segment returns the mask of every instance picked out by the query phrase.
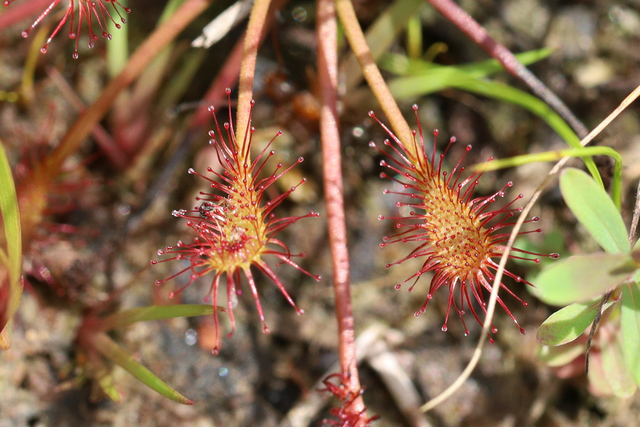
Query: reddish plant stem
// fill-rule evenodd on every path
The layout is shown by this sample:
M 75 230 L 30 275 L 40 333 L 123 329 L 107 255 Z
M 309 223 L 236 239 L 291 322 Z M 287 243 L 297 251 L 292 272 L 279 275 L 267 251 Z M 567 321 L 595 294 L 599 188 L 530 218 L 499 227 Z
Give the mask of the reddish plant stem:
M 46 160 L 43 165 L 42 171 L 50 177 L 57 176 L 64 161 L 69 155 L 76 151 L 85 138 L 90 134 L 96 125 L 104 116 L 115 100 L 119 93 L 136 79 L 155 56 L 169 43 L 190 23 L 208 7 L 212 0 L 186 0 L 167 21 L 157 28 L 133 54 L 120 74 L 111 81 L 103 91 L 100 97 L 83 113 L 66 134 L 58 146 Z
M 252 9 L 244 41 L 244 48 L 239 80 L 239 90 L 236 125 L 236 136 L 238 144 L 242 144 L 245 138 L 245 131 L 249 123 L 251 110 L 250 105 L 253 98 L 253 88 L 258 47 L 265 31 L 267 17 L 271 0 L 256 0 Z M 242 152 L 242 147 L 238 147 L 240 152 Z
M 356 355 L 354 323 L 350 290 L 349 259 L 347 246 L 346 227 L 342 181 L 340 139 L 338 128 L 337 99 L 337 71 L 338 67 L 337 50 L 337 24 L 333 0 L 317 0 L 318 77 L 321 90 L 321 106 L 320 129 L 322 149 L 324 191 L 328 218 L 328 227 L 333 269 L 333 281 L 339 337 L 340 362 L 343 380 L 343 384 L 353 396 L 358 396 L 354 402 L 346 408 L 355 415 L 363 411 L 364 405 L 361 397 Z
M 509 73 L 523 81 L 536 95 L 542 99 L 558 113 L 573 129 L 580 138 L 584 138 L 589 132 L 582 123 L 556 95 L 515 57 L 506 47 L 500 44 L 487 33 L 485 29 L 463 10 L 451 0 L 426 0 L 436 9 L 491 56 L 500 62 Z

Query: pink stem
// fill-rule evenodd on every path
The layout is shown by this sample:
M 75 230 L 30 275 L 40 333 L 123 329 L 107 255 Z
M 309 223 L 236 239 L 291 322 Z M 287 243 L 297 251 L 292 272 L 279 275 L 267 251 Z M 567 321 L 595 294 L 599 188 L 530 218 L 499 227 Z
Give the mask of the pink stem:
M 358 396 L 354 402 L 346 408 L 356 416 L 365 408 L 361 397 L 356 355 L 354 321 L 350 291 L 349 261 L 347 245 L 341 166 L 340 137 L 338 129 L 337 98 L 337 71 L 338 67 L 337 50 L 337 24 L 333 0 L 317 0 L 318 77 L 321 89 L 321 108 L 320 127 L 322 150 L 324 190 L 327 209 L 329 238 L 331 250 L 333 271 L 333 282 L 336 304 L 336 316 L 338 321 L 340 361 L 344 385 L 353 396 Z

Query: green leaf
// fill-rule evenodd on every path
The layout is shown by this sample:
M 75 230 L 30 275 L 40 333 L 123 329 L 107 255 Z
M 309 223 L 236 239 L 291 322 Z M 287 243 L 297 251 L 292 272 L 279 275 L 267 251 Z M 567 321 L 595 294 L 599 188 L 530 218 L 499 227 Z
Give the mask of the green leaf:
M 636 282 L 623 286 L 621 313 L 621 324 L 623 345 L 623 349 L 627 367 L 636 383 L 640 387 L 640 288 Z
M 559 346 L 571 342 L 580 336 L 589 326 L 593 321 L 600 305 L 600 298 L 588 302 L 572 304 L 559 310 L 544 321 L 537 331 L 537 339 L 540 344 L 547 346 Z M 613 301 L 609 300 L 605 305 L 605 309 L 612 305 Z
M 110 338 L 105 333 L 98 333 L 93 338 L 93 342 L 96 348 L 101 354 L 121 367 L 143 383 L 160 394 L 176 402 L 189 405 L 194 403 L 170 387 L 145 367 L 134 359 L 133 357 L 119 346 Z
M 541 300 L 552 305 L 567 305 L 573 303 L 587 301 L 612 289 L 631 277 L 635 272 L 637 267 L 630 255 L 626 253 L 614 254 L 598 253 L 575 256 L 557 262 L 544 269 L 536 280 L 536 287 L 531 291 Z
M 577 169 L 569 168 L 564 170 L 560 178 L 560 187 L 564 200 L 579 221 L 607 253 L 631 252 L 627 236 L 627 232 L 622 219 L 612 200 L 603 188 L 597 184 L 589 175 Z
M 585 353 L 585 343 L 570 343 L 570 344 L 557 347 L 541 346 L 538 351 L 538 358 L 549 367 L 556 367 L 565 366 Z
M 395 99 L 411 98 L 451 87 L 483 95 L 491 98 L 509 102 L 522 107 L 537 115 L 565 140 L 568 145 L 574 148 L 581 148 L 580 139 L 566 122 L 544 102 L 534 96 L 502 83 L 476 78 L 462 71 L 449 67 L 445 69 L 437 69 L 431 73 L 414 76 L 397 78 L 389 82 L 388 86 Z M 589 171 L 599 185 L 604 186 L 597 168 L 592 158 L 584 158 L 583 160 Z
M 104 369 L 98 377 L 98 383 L 100 387 L 104 392 L 107 396 L 115 402 L 120 403 L 121 399 L 119 394 L 115 386 L 112 373 Z
M 505 70 L 497 60 L 493 59 L 455 66 L 445 66 L 422 60 L 408 57 L 403 55 L 389 53 L 384 55 L 380 62 L 380 68 L 398 75 L 413 75 L 428 74 L 436 70 L 452 70 L 464 72 L 470 76 L 477 78 L 482 78 Z M 524 65 L 529 65 L 545 58 L 552 54 L 554 50 L 547 48 L 529 51 L 514 55 Z
M 21 260 L 22 246 L 20 220 L 17 197 L 13 178 L 3 145 L 0 142 L 0 211 L 4 228 L 4 232 L 6 239 L 7 253 L 9 264 L 8 266 L 12 282 L 18 282 L 21 269 Z
M 174 318 L 190 317 L 213 314 L 213 305 L 187 304 L 182 305 L 150 306 L 120 311 L 100 320 L 100 327 L 104 330 L 110 330 L 117 327 L 125 327 L 137 322 L 159 320 Z M 219 310 L 224 311 L 227 309 L 219 307 Z
M 615 395 L 624 398 L 632 396 L 635 392 L 637 387 L 632 378 L 625 362 L 625 358 L 620 334 L 609 333 L 603 329 L 600 331 L 601 337 L 602 365 L 604 370 L 605 376 Z
M 607 378 L 607 373 L 603 365 L 602 357 L 602 353 L 598 351 L 599 352 L 592 351 L 589 356 L 589 369 L 588 374 L 589 386 L 597 394 L 605 396 L 615 394 Z
M 0 213 L 2 217 L 3 231 L 6 244 L 6 252 L 0 247 L 0 260 L 8 271 L 7 283 L 3 283 L 0 277 L 0 291 L 3 286 L 8 286 L 8 292 L 0 292 L 7 299 L 4 313 L 0 313 L 0 349 L 8 349 L 11 345 L 11 329 L 13 316 L 19 305 L 23 287 L 23 283 L 21 279 L 22 245 L 20 217 L 14 181 L 4 148 L 0 141 Z

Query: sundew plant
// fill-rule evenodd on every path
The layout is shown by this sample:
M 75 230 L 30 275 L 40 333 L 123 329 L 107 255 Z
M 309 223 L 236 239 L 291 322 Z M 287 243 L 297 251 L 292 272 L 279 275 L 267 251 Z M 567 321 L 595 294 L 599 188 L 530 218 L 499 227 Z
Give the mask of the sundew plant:
M 638 177 L 632 142 L 638 133 L 636 111 L 627 108 L 639 94 L 631 83 L 638 59 L 625 54 L 636 41 L 638 15 L 626 5 L 488 2 L 485 10 L 464 10 L 451 0 L 408 0 L 357 2 L 348 0 L 221 2 L 211 0 L 127 1 L 5 0 L 0 11 L 0 333 L 3 418 L 16 425 L 87 425 L 135 418 L 138 424 L 260 426 L 545 425 L 558 420 L 628 424 L 639 417 L 636 391 L 640 381 L 640 247 L 636 233 L 640 208 L 633 198 Z

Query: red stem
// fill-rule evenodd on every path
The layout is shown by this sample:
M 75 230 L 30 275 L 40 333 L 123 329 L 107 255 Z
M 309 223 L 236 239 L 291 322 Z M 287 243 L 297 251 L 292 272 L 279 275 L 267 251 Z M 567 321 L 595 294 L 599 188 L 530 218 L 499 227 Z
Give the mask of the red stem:
M 508 72 L 528 85 L 533 92 L 550 106 L 570 125 L 580 138 L 584 138 L 588 134 L 588 130 L 560 99 L 541 81 L 529 70 L 504 46 L 500 44 L 487 33 L 485 29 L 463 10 L 451 0 L 426 0 L 436 9 L 490 55 L 501 63 Z
M 354 321 L 350 291 L 349 260 L 347 245 L 341 165 L 340 137 L 338 129 L 337 98 L 337 71 L 338 67 L 337 50 L 337 25 L 335 8 L 332 0 L 317 0 L 318 77 L 321 88 L 321 108 L 320 127 L 322 150 L 324 191 L 327 209 L 329 238 L 332 258 L 334 288 L 339 336 L 340 362 L 342 372 L 343 384 L 353 396 L 358 396 L 354 403 L 345 408 L 357 416 L 365 408 L 362 399 L 359 395 L 361 389 L 358 376 L 356 355 Z

